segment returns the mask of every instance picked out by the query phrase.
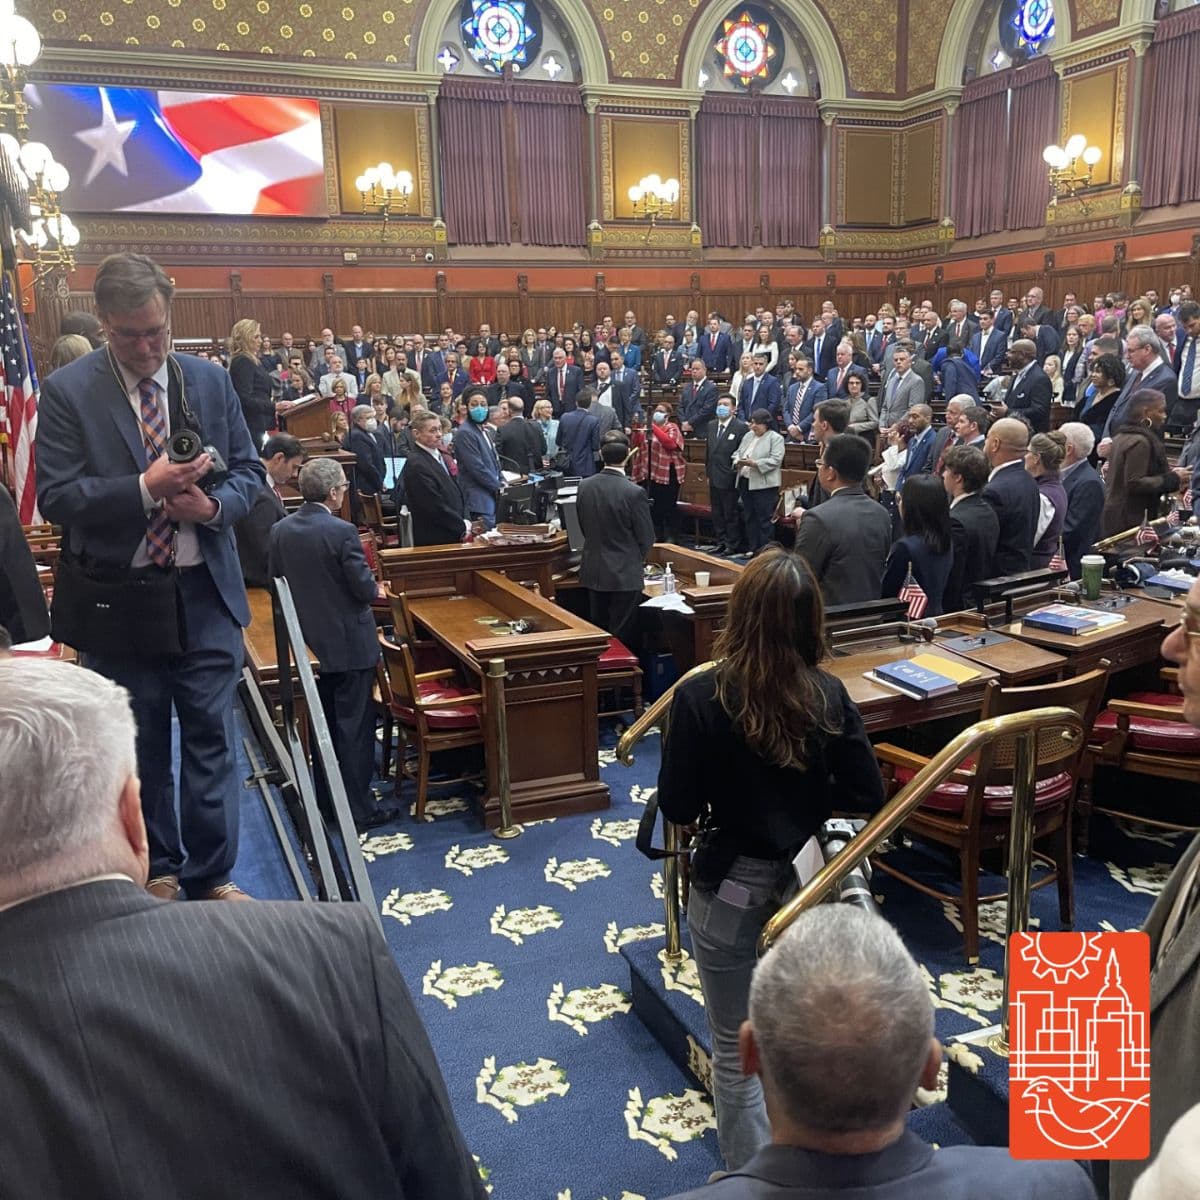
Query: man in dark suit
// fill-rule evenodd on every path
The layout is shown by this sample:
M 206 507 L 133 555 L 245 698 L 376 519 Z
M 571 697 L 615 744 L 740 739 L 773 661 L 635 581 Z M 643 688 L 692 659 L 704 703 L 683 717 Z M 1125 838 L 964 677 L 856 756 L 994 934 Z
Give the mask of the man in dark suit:
M 824 384 L 814 378 L 812 360 L 804 353 L 796 358 L 795 377 L 789 388 L 784 404 L 780 422 L 788 438 L 794 441 L 806 441 L 812 427 L 816 406 L 827 399 L 827 390 Z
M 496 450 L 501 460 L 502 468 L 518 471 L 522 474 L 541 471 L 545 462 L 547 447 L 544 433 L 538 424 L 524 418 L 525 406 L 521 398 L 513 397 L 509 401 L 509 419 L 498 431 L 496 437 Z M 510 465 L 505 468 L 506 461 Z
M 655 538 L 649 499 L 645 491 L 626 476 L 623 465 L 628 446 L 621 440 L 610 440 L 599 447 L 604 469 L 579 484 L 577 510 L 584 541 L 579 576 L 581 585 L 589 590 L 590 620 L 628 645 L 634 640 L 634 619 L 642 596 L 644 563 Z
M 616 379 L 611 371 L 608 363 L 602 360 L 596 363 L 596 401 L 593 408 L 610 408 L 616 417 L 615 426 L 624 430 L 626 434 L 630 432 L 634 423 L 642 418 L 642 409 L 630 392 L 626 381 Z
M 863 393 L 866 394 L 869 380 L 866 369 L 853 363 L 853 345 L 848 341 L 844 340 L 838 343 L 835 352 L 835 365 L 825 376 L 826 393 L 829 398 L 848 398 L 847 384 L 851 375 L 859 375 L 863 384 Z
M 366 903 L 167 904 L 145 895 L 148 849 L 135 766 L 135 725 L 126 693 L 98 674 L 56 660 L 16 659 L 0 663 L 0 846 L 0 992 L 5 998 L 0 1044 L 7 1113 L 0 1129 L 0 1192 L 9 1200 L 61 1196 L 196 1200 L 219 1196 L 286 1200 L 374 1200 L 378 1197 L 483 1200 L 485 1190 L 455 1122 L 445 1086 L 415 1007 Z
M 488 387 L 488 406 L 498 406 L 502 401 L 516 398 L 523 401 L 523 406 L 531 409 L 533 402 L 532 388 L 522 379 L 513 377 L 508 363 L 501 359 L 496 362 L 496 381 Z
M 995 509 L 981 494 L 987 483 L 990 470 L 988 458 L 978 446 L 960 445 L 948 448 L 943 459 L 942 480 L 950 501 L 953 561 L 944 596 L 943 606 L 946 611 L 958 611 L 972 603 L 972 584 L 992 576 L 992 566 L 999 537 L 999 522 Z
M 453 447 L 458 469 L 458 481 L 472 520 L 479 521 L 489 528 L 494 524 L 497 498 L 503 483 L 499 459 L 494 445 L 484 427 L 489 415 L 486 388 L 481 385 L 473 385 L 464 392 L 470 418 L 453 433 Z
M 1062 532 L 1064 553 L 1072 580 L 1081 577 L 1081 555 L 1091 553 L 1095 541 L 1100 537 L 1101 519 L 1105 496 L 1103 480 L 1088 460 L 1095 442 L 1094 430 L 1082 422 L 1068 422 L 1059 428 L 1067 440 L 1066 453 L 1061 470 L 1061 479 L 1067 498 L 1067 509 Z
M 825 327 L 824 323 L 820 317 L 814 317 L 809 341 L 804 344 L 804 351 L 813 363 L 814 376 L 819 382 L 824 382 L 826 375 L 836 364 L 836 351 L 838 340 Z
M 996 416 L 1017 417 L 1024 421 L 1033 432 L 1048 432 L 1050 427 L 1050 410 L 1052 398 L 1052 389 L 1050 381 L 1036 361 L 1036 346 L 1029 339 L 1017 339 L 1009 348 L 1008 358 L 1014 373 L 1011 378 L 1003 400 L 993 405 Z
M 484 355 L 494 357 L 499 353 L 500 345 L 498 337 L 494 336 L 489 323 L 481 323 L 479 327 L 479 334 L 475 339 L 471 339 L 471 352 L 478 355 Z
M 1168 415 L 1175 408 L 1178 400 L 1178 379 L 1161 354 L 1161 343 L 1151 327 L 1143 325 L 1130 329 L 1124 342 L 1129 373 L 1121 392 L 1110 413 L 1103 432 L 1103 439 L 1108 439 L 1125 422 L 1133 397 L 1137 392 L 1147 388 L 1161 391 L 1165 398 Z
M 360 358 L 367 360 L 368 368 L 373 361 L 374 348 L 370 342 L 365 340 L 363 330 L 360 325 L 355 324 L 351 331 L 351 337 L 341 343 L 344 354 L 345 371 L 354 372 Z
M 707 426 L 715 415 L 717 400 L 716 384 L 707 378 L 707 369 L 703 358 L 696 358 L 690 366 L 691 381 L 681 389 L 678 411 L 681 430 L 687 436 L 706 436 Z
M 1018 328 L 1023 320 L 1031 320 L 1035 324 L 1040 326 L 1048 322 L 1051 317 L 1051 311 L 1044 303 L 1044 293 L 1040 287 L 1031 287 L 1024 299 L 1023 307 L 1018 316 L 1017 322 Z
M 857 434 L 838 434 L 826 444 L 817 473 L 817 481 L 830 497 L 827 501 L 805 513 L 796 531 L 795 550 L 808 562 L 820 584 L 827 606 L 879 599 L 884 564 L 891 544 L 891 520 L 886 509 L 864 493 L 862 486 L 870 461 L 871 447 Z
M 250 510 L 235 526 L 238 553 L 244 581 L 248 587 L 269 588 L 271 579 L 268 562 L 269 538 L 272 527 L 287 515 L 279 489 L 294 481 L 304 458 L 304 451 L 299 439 L 281 432 L 268 438 L 260 453 L 260 459 L 267 476 L 266 482 L 255 498 Z
M 753 374 L 742 381 L 738 403 L 737 416 L 743 421 L 748 423 L 753 412 L 766 409 L 771 415 L 773 424 L 777 421 L 782 407 L 782 396 L 779 381 L 775 376 L 767 372 L 767 355 L 759 353 L 753 357 Z
M 752 320 L 744 324 L 738 337 L 733 343 L 732 351 L 733 361 L 740 363 L 743 356 L 748 355 L 753 356 L 756 344 L 756 326 Z
M 1040 508 L 1040 493 L 1034 477 L 1024 470 L 1024 459 L 1029 439 L 1029 427 L 1014 418 L 1003 418 L 995 422 L 989 429 L 985 444 L 985 453 L 992 468 L 983 493 L 984 498 L 995 509 L 999 524 L 998 542 L 989 577 L 1001 577 L 1029 570 Z
M 748 1017 L 739 1030 L 740 1067 L 746 1076 L 760 1076 L 770 1141 L 724 1178 L 674 1200 L 839 1200 L 910 1200 L 915 1197 L 984 1200 L 1095 1200 L 1089 1177 L 1076 1162 L 1017 1162 L 1005 1148 L 974 1146 L 935 1148 L 905 1126 L 911 1098 L 918 1087 L 935 1087 L 943 1057 L 934 1029 L 934 1011 L 924 973 L 892 926 L 873 914 L 845 904 L 825 904 L 802 913 L 755 968 L 749 991 Z M 840 1028 L 843 1022 L 855 1028 L 855 1053 L 847 1056 L 833 1038 L 797 1036 L 797 1030 Z M 868 1064 L 887 1061 L 890 1072 L 873 1072 Z
M 13 644 L 41 640 L 50 632 L 50 622 L 45 595 L 29 543 L 25 536 L 14 501 L 6 486 L 0 485 L 0 627 L 6 630 Z
M 709 321 L 707 330 L 701 335 L 699 349 L 700 356 L 707 370 L 713 373 L 722 373 L 730 369 L 737 361 L 733 356 L 732 344 L 729 335 L 721 330 L 721 321 L 714 315 Z
M 676 348 L 676 342 L 673 334 L 667 333 L 664 337 L 661 347 L 653 356 L 651 363 L 652 380 L 658 385 L 679 385 L 684 367 L 682 354 Z
M 970 340 L 969 349 L 978 361 L 981 375 L 990 378 L 993 373 L 996 362 L 1003 356 L 1007 349 L 1007 340 L 1003 333 L 996 327 L 991 313 L 986 311 L 980 315 L 979 327 Z
M 434 413 L 417 414 L 412 421 L 409 432 L 412 445 L 401 476 L 406 503 L 412 519 L 413 531 L 413 544 L 419 546 L 460 543 L 471 525 L 466 517 L 463 495 L 441 452 L 442 429 L 440 420 Z
M 927 405 L 921 404 L 910 408 L 905 418 L 912 432 L 906 450 L 904 459 L 897 479 L 895 491 L 899 492 L 907 479 L 915 475 L 930 472 L 934 466 L 933 450 L 936 434 L 932 426 L 932 411 Z
M 1057 353 L 1059 346 L 1059 336 L 1051 324 L 1039 324 L 1031 317 L 1025 316 L 1019 322 L 1020 337 L 1032 341 L 1036 348 L 1036 360 L 1041 367 L 1049 355 Z
M 685 344 L 689 344 L 693 341 L 697 341 L 703 332 L 698 313 L 694 310 L 689 310 L 684 321 L 678 322 L 668 331 L 674 335 L 676 347 L 682 348 Z
M 348 803 L 359 831 L 396 819 L 398 809 L 377 809 L 373 795 L 375 717 L 372 694 L 379 649 L 371 603 L 383 593 L 368 565 L 357 529 L 338 515 L 348 484 L 340 464 L 328 457 L 317 457 L 303 466 L 298 481 L 304 505 L 272 528 L 269 546 L 270 575 L 287 578 L 305 642 L 321 661 L 317 687 L 335 751 Z M 319 790 L 325 789 L 318 767 Z
M 560 419 L 557 440 L 558 448 L 567 453 L 569 474 L 583 478 L 589 477 L 596 473 L 596 461 L 600 446 L 600 428 L 598 420 L 592 411 L 594 392 L 591 387 L 583 387 L 575 398 L 576 407 Z
M 553 351 L 550 365 L 547 369 L 545 379 L 547 397 L 550 401 L 554 417 L 560 419 L 566 413 L 573 411 L 576 396 L 583 383 L 583 376 L 580 367 L 567 364 L 565 351 L 560 347 L 556 347 Z
M 104 259 L 97 271 L 93 292 L 109 344 L 54 372 L 42 382 L 36 448 L 39 508 L 45 519 L 64 526 L 63 545 L 94 569 L 128 582 L 173 580 L 186 633 L 182 653 L 153 656 L 134 630 L 129 645 L 98 644 L 98 625 L 76 637 L 88 667 L 127 687 L 139 726 L 139 771 L 151 848 L 152 890 L 165 897 L 178 895 L 182 881 L 190 896 L 244 897 L 229 879 L 236 857 L 242 789 L 235 756 L 234 695 L 244 658 L 242 631 L 250 617 L 233 530 L 263 485 L 264 474 L 227 372 L 192 355 L 170 357 L 170 307 L 175 287 L 157 264 L 142 255 L 120 254 Z M 168 436 L 184 428 L 190 416 L 205 443 L 215 447 L 229 469 L 226 479 L 201 489 L 213 463 L 207 452 L 188 463 L 173 463 L 165 452 Z M 173 706 L 182 746 L 177 814 L 171 750 Z M 55 602 L 70 601 L 60 570 Z
M 958 442 L 957 431 L 958 420 L 967 407 L 973 404 L 973 398 L 965 395 L 956 395 L 947 400 L 944 425 L 936 431 L 927 466 L 933 472 L 940 473 L 942 462 L 946 451 Z
M 738 553 L 742 545 L 736 487 L 737 473 L 733 465 L 733 459 L 742 439 L 749 430 L 749 425 L 736 415 L 732 395 L 718 396 L 715 419 L 709 422 L 707 430 L 706 469 L 714 530 L 718 543 L 714 554 Z

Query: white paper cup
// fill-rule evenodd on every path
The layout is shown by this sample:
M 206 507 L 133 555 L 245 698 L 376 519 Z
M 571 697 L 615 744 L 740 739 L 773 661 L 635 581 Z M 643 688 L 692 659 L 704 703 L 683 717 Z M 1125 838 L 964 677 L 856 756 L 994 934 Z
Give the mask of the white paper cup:
M 697 571 L 695 574 L 695 580 L 697 588 L 707 588 L 710 584 L 710 580 L 711 576 L 709 571 Z

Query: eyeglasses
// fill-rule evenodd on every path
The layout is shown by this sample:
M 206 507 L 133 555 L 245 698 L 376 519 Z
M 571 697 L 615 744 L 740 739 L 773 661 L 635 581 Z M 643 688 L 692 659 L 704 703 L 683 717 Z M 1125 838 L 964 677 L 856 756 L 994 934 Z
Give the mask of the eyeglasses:
M 1185 636 L 1188 642 L 1189 649 L 1197 644 L 1200 639 L 1200 611 L 1185 602 L 1181 613 L 1178 628 Z

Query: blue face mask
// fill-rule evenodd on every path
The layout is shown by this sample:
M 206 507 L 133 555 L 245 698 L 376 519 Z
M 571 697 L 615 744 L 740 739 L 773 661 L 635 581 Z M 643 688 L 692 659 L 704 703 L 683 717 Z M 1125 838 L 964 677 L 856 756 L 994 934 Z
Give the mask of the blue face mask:
M 486 421 L 488 413 L 487 406 L 472 406 L 469 410 L 469 415 L 471 419 L 477 423 L 482 423 Z
M 662 412 L 655 412 L 653 415 L 653 420 L 655 424 L 664 424 L 667 419 L 667 414 Z
M 718 405 L 716 409 L 716 414 L 719 419 L 724 419 L 730 416 L 730 409 L 728 405 Z

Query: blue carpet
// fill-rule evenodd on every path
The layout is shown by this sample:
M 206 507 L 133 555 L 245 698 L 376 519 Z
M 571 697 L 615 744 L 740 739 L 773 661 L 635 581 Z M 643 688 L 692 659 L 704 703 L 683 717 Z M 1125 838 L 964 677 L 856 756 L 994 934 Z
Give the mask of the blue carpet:
M 686 1035 L 706 1049 L 708 1040 L 693 974 L 686 962 L 663 983 L 660 873 L 632 845 L 646 793 L 654 784 L 659 760 L 656 736 L 644 741 L 630 770 L 615 764 L 613 727 L 601 729 L 601 774 L 612 790 L 612 808 L 604 813 L 533 823 L 517 840 L 502 842 L 481 830 L 467 786 L 447 785 L 432 790 L 425 823 L 406 820 L 361 839 L 390 947 L 409 985 L 442 1067 L 461 1127 L 496 1197 L 526 1200 L 652 1200 L 700 1185 L 720 1165 L 710 1103 L 691 1072 L 703 1079 L 705 1065 Z M 942 1039 L 990 1025 L 999 1018 L 1004 902 L 984 907 L 981 963 L 966 968 L 955 911 L 877 873 L 884 914 L 897 925 L 927 973 Z M 1092 858 L 1076 859 L 1077 929 L 1139 926 L 1180 850 L 1181 839 L 1117 834 L 1106 821 L 1096 820 Z M 254 896 L 287 898 L 296 895 L 256 791 L 246 791 L 238 879 Z M 632 1010 L 632 987 L 657 991 L 664 1022 L 676 1026 L 673 1060 Z M 1041 928 L 1058 929 L 1056 889 L 1034 892 L 1033 919 Z M 950 1115 L 913 1119 L 930 1125 L 930 1140 L 949 1142 L 954 1131 Z M 905 847 L 894 853 L 915 863 L 918 852 Z M 1002 882 L 991 878 L 983 890 L 1002 890 Z

